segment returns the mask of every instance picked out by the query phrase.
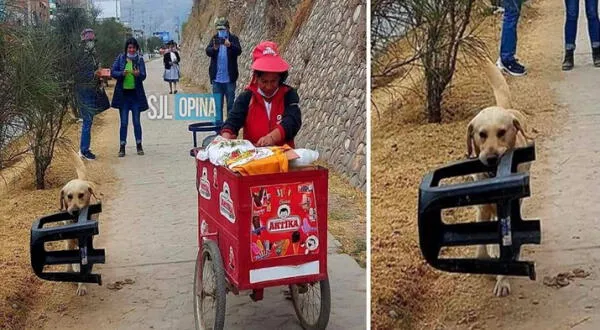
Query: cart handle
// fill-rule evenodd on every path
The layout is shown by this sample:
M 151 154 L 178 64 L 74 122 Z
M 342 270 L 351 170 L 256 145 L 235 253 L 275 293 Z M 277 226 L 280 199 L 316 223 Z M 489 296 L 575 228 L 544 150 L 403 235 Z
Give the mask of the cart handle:
M 219 132 L 223 125 L 222 120 L 218 120 L 214 122 L 204 122 L 196 123 L 188 125 L 188 130 L 193 133 L 193 141 L 194 149 L 190 149 L 190 156 L 195 157 L 197 152 L 194 150 L 198 148 L 197 137 L 197 132 L 214 132 L 216 136 Z

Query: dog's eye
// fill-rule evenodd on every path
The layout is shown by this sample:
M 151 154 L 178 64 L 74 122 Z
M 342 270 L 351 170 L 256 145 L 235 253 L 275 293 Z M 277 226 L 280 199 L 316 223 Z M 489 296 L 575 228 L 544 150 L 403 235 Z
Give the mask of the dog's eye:
M 67 197 L 70 201 L 73 197 L 73 195 L 72 194 L 68 194 Z
M 84 195 L 83 193 L 79 193 L 78 197 L 79 199 L 83 199 Z
M 499 130 L 497 134 L 498 138 L 502 138 L 506 133 L 506 130 L 504 129 L 500 129 L 502 130 Z
M 480 138 L 485 139 L 487 138 L 487 133 L 484 131 L 483 131 L 479 133 Z

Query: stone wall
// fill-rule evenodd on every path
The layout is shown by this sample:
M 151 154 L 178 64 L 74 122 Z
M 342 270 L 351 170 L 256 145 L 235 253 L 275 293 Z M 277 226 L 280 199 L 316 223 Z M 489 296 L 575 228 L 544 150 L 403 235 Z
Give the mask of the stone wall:
M 283 56 L 292 66 L 288 83 L 298 89 L 303 117 L 303 126 L 296 140 L 297 146 L 315 149 L 319 151 L 323 160 L 355 186 L 365 190 L 366 182 L 366 42 L 365 34 L 366 20 L 365 0 L 315 0 L 310 15 L 301 27 L 298 34 L 287 43 Z M 226 13 L 230 17 L 232 32 L 238 35 L 242 43 L 243 53 L 239 59 L 240 75 L 238 82 L 238 92 L 250 80 L 251 49 L 262 40 L 272 38 L 276 32 L 268 29 L 266 13 L 271 0 L 238 1 L 230 1 L 228 8 L 220 8 L 220 14 Z M 184 31 L 182 69 L 184 74 L 197 84 L 209 86 L 208 69 L 209 60 L 203 51 L 214 31 L 211 24 L 204 24 L 203 31 Z M 301 1 L 293 1 L 294 6 Z

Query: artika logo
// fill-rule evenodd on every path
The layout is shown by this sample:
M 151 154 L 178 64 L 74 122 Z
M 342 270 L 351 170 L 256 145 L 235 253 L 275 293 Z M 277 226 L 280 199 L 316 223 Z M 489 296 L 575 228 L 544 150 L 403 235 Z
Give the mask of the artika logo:
M 266 47 L 264 51 L 263 50 L 263 55 L 277 55 L 275 51 L 270 47 Z
M 222 100 L 221 94 L 176 94 L 174 100 L 174 105 L 168 95 L 152 95 L 148 96 L 148 106 L 149 104 L 148 118 L 152 120 L 166 120 L 201 121 L 221 121 L 223 117 L 221 104 Z

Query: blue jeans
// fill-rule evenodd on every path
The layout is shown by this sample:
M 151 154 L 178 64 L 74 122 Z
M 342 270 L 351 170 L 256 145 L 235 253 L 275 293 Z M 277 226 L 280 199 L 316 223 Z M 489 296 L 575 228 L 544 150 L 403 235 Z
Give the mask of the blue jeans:
M 126 92 L 123 95 L 123 100 L 122 107 L 119 109 L 120 113 L 120 119 L 121 123 L 120 128 L 120 145 L 126 145 L 128 125 L 129 116 L 129 112 L 131 111 L 135 138 L 137 143 L 142 143 L 142 129 L 140 119 L 140 106 L 135 93 L 130 94 Z
M 93 116 L 90 111 L 79 111 L 83 121 L 80 144 L 80 150 L 82 154 L 87 153 L 90 149 L 91 133 L 91 129 L 93 121 Z
M 227 101 L 227 114 L 229 114 L 233 108 L 234 101 L 235 97 L 236 83 L 223 83 L 213 82 L 213 94 L 220 94 L 221 96 L 220 101 L 221 99 L 220 105 L 217 109 L 217 117 L 223 120 L 223 115 L 222 108 L 223 110 L 224 96 Z
M 564 29 L 565 37 L 565 50 L 574 50 L 575 48 L 578 23 L 579 9 L 579 0 L 565 0 L 566 12 L 566 20 Z M 598 15 L 598 0 L 585 0 L 585 8 L 587 19 L 589 36 L 592 48 L 600 47 L 600 23 Z
M 500 57 L 503 62 L 509 62 L 515 59 L 517 40 L 517 26 L 520 15 L 521 7 L 523 0 L 503 0 L 504 12 L 501 38 L 500 53 Z

